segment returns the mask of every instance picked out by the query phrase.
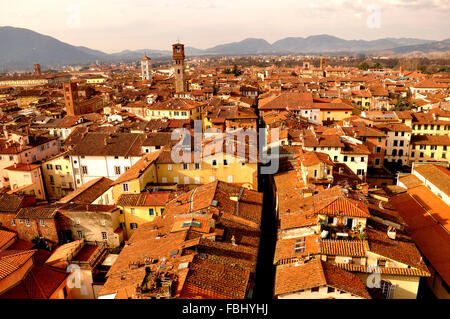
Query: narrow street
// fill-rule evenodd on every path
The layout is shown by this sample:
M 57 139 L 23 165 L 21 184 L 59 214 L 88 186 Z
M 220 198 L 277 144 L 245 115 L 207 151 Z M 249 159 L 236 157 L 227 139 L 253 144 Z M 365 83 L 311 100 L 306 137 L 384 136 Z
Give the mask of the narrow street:
M 261 235 L 259 252 L 256 270 L 255 285 L 253 296 L 254 299 L 263 300 L 273 299 L 273 292 L 275 273 L 275 268 L 273 265 L 273 260 L 276 242 L 276 221 L 274 211 L 273 192 L 269 182 L 270 176 L 266 175 L 261 178 L 262 185 L 261 189 L 264 193 L 263 198 L 263 206 L 261 228 Z

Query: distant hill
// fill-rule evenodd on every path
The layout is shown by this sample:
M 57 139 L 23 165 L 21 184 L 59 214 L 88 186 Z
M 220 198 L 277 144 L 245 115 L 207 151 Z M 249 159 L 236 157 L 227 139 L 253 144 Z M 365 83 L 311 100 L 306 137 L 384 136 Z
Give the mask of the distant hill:
M 435 52 L 443 52 L 450 51 L 450 39 L 445 39 L 447 40 L 440 41 L 436 41 L 423 44 L 412 45 L 397 47 L 392 49 L 392 51 L 398 54 L 401 54 L 413 52 L 417 51 L 426 53 Z
M 6 68 L 11 67 L 17 68 L 26 67 L 35 63 L 40 63 L 44 65 L 72 64 L 94 62 L 98 57 L 96 51 L 85 48 L 73 46 L 48 36 L 43 35 L 27 29 L 8 27 L 0 27 L 0 67 Z
M 237 42 L 219 45 L 203 51 L 210 54 L 214 53 L 219 54 L 252 54 L 273 53 L 277 51 L 270 43 L 263 39 L 247 38 L 247 39 Z
M 0 28 L 0 71 L 7 69 L 28 68 L 35 63 L 40 63 L 44 68 L 48 66 L 92 63 L 97 61 L 102 62 L 137 61 L 145 54 L 154 59 L 167 58 L 171 57 L 171 48 L 164 50 L 141 49 L 132 51 L 128 50 L 110 54 L 82 46 L 74 46 L 60 41 L 54 38 L 26 29 L 6 26 Z M 367 53 L 384 51 L 401 54 L 413 52 L 439 52 L 450 51 L 450 39 L 438 41 L 410 38 L 387 38 L 370 41 L 360 40 L 346 40 L 330 35 L 322 34 L 304 38 L 300 37 L 290 37 L 279 40 L 271 44 L 264 39 L 248 38 L 241 41 L 218 45 L 208 49 L 199 49 L 191 47 L 186 47 L 186 55 L 230 55 L 263 54 L 310 53 L 359 52 Z
M 305 38 L 297 37 L 284 38 L 273 43 L 273 47 L 280 51 L 298 52 L 307 53 L 330 52 L 340 52 L 344 51 L 349 52 L 359 52 L 377 50 L 389 49 L 401 46 L 406 44 L 411 45 L 423 44 L 433 42 L 429 40 L 425 40 L 409 38 L 402 38 L 398 39 L 392 38 L 388 38 L 370 41 L 360 40 L 346 40 L 328 35 L 316 35 Z

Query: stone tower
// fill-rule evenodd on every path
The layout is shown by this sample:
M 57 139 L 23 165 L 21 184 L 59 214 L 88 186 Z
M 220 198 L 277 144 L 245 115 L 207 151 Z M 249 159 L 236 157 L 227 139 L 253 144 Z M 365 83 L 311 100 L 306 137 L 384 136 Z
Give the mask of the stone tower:
M 41 68 L 40 64 L 35 64 L 34 67 L 34 75 L 36 76 L 40 76 L 41 74 Z
M 63 88 L 65 100 L 65 103 L 67 115 L 73 116 L 74 115 L 80 115 L 79 105 L 78 100 L 78 87 L 77 83 L 69 82 L 67 82 L 63 84 Z
M 175 77 L 175 89 L 176 93 L 181 93 L 186 91 L 185 74 L 185 68 L 184 61 L 185 57 L 184 50 L 184 45 L 179 43 L 172 45 L 173 49 L 173 58 Z
M 310 68 L 310 62 L 309 58 L 305 58 L 303 61 L 303 70 L 309 70 Z
M 142 80 L 152 80 L 152 69 L 151 60 L 148 56 L 144 56 L 141 60 L 141 64 Z
M 322 70 L 326 69 L 327 65 L 327 59 L 325 57 L 321 57 L 320 60 L 320 69 Z

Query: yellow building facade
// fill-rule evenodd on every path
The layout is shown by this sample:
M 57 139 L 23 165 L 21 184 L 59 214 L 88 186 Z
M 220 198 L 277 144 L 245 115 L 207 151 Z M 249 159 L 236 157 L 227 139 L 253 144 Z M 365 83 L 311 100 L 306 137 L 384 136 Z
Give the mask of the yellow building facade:
M 67 195 L 74 190 L 73 175 L 72 167 L 69 159 L 68 152 L 65 152 L 49 159 L 42 163 L 42 168 L 44 181 L 48 196 L 48 200 L 57 200 L 62 198 Z

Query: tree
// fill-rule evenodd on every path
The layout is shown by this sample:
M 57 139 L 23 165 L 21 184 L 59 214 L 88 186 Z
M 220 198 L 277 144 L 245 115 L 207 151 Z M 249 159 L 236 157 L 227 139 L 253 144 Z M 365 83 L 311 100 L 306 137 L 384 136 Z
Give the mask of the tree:
M 419 65 L 417 69 L 421 71 L 423 72 L 421 73 L 427 73 L 427 66 L 423 65 Z
M 366 62 L 361 63 L 358 67 L 360 70 L 365 70 L 365 71 L 369 69 L 370 67 L 368 63 Z
M 47 240 L 45 238 L 36 236 L 36 237 L 33 238 L 31 242 L 35 244 L 35 248 L 39 249 L 50 250 L 49 247 Z
M 232 73 L 236 76 L 240 76 L 242 73 L 242 71 L 238 69 L 237 65 L 235 64 L 233 68 L 233 69 Z
M 383 66 L 378 62 L 376 63 L 374 63 L 376 64 L 372 66 L 372 69 L 383 69 Z

